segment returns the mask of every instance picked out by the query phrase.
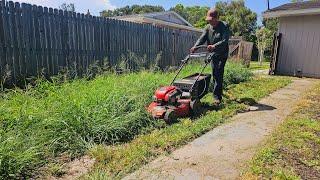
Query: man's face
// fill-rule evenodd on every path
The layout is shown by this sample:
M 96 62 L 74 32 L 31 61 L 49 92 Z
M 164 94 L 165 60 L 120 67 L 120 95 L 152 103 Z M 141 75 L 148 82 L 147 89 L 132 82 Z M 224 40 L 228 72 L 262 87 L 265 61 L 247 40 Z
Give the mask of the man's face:
M 211 20 L 208 20 L 208 23 L 214 27 L 216 27 L 217 26 L 219 21 L 218 18 L 214 17 L 213 16 Z

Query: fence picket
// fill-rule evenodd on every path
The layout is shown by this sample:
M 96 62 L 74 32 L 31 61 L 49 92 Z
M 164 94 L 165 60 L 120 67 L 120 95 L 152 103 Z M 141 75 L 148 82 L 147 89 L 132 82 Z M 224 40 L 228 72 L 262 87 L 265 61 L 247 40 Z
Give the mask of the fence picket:
M 13 82 L 19 79 L 42 75 L 50 76 L 58 74 L 62 68 L 70 68 L 77 71 L 80 75 L 86 72 L 91 65 L 96 62 L 101 66 L 105 64 L 104 60 L 108 59 L 109 65 L 114 66 L 120 62 L 124 58 L 130 62 L 130 68 L 136 65 L 129 53 L 130 51 L 143 60 L 148 67 L 153 62 L 161 51 L 160 67 L 172 65 L 176 65 L 178 60 L 184 56 L 186 52 L 184 49 L 191 46 L 199 35 L 199 32 L 186 32 L 152 25 L 129 22 L 77 13 L 23 3 L 0 1 L 0 76 L 4 76 L 7 64 L 9 66 Z

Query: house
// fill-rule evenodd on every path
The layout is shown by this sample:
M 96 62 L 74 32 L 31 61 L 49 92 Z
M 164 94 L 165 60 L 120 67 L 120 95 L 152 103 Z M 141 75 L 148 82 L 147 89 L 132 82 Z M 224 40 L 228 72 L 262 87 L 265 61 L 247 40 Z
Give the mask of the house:
M 111 17 L 115 19 L 127 21 L 139 23 L 150 24 L 160 27 L 166 27 L 183 30 L 199 32 L 202 32 L 201 29 L 195 28 L 187 21 L 181 16 L 175 12 L 173 11 L 167 11 L 163 12 L 149 13 L 143 14 L 139 14 L 123 16 Z
M 274 69 L 276 74 L 302 76 L 320 78 L 320 1 L 311 1 L 292 3 L 285 4 L 262 13 L 264 18 L 278 18 L 279 20 L 278 40 L 275 44 L 279 47 L 274 50 L 275 54 L 274 58 Z

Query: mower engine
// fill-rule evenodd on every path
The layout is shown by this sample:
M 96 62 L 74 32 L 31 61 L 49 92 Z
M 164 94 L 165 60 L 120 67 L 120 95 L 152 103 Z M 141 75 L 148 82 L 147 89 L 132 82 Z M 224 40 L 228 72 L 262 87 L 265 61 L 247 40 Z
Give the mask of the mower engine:
M 172 122 L 173 121 L 177 118 L 177 116 L 181 117 L 189 115 L 190 109 L 190 99 L 183 99 L 182 94 L 183 96 L 183 91 L 178 88 L 175 86 L 166 86 L 160 88 L 155 92 L 154 101 L 149 105 L 148 109 L 149 113 L 151 113 L 154 118 L 159 119 L 163 119 L 168 123 Z
M 181 65 L 170 86 L 165 86 L 158 89 L 155 93 L 153 102 L 148 106 L 148 112 L 156 119 L 164 119 L 167 123 L 171 123 L 175 121 L 179 117 L 186 117 L 191 115 L 195 115 L 200 112 L 201 106 L 200 99 L 204 97 L 208 92 L 208 87 L 210 82 L 211 76 L 210 74 L 203 74 L 203 72 L 212 59 L 211 55 L 207 51 L 207 45 L 199 46 L 195 48 L 204 48 L 207 52 L 199 53 L 191 53 L 183 60 Z M 191 75 L 179 80 L 175 80 L 180 73 L 183 68 L 188 62 L 192 58 L 198 58 L 201 57 L 206 57 L 206 63 L 199 73 Z

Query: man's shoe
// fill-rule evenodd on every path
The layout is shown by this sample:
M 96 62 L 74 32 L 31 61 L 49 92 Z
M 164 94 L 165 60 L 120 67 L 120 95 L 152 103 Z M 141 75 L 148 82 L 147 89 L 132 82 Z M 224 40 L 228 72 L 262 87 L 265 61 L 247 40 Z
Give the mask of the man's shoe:
M 215 106 L 219 106 L 221 104 L 221 100 L 219 98 L 215 98 L 214 96 L 213 101 L 213 105 Z

